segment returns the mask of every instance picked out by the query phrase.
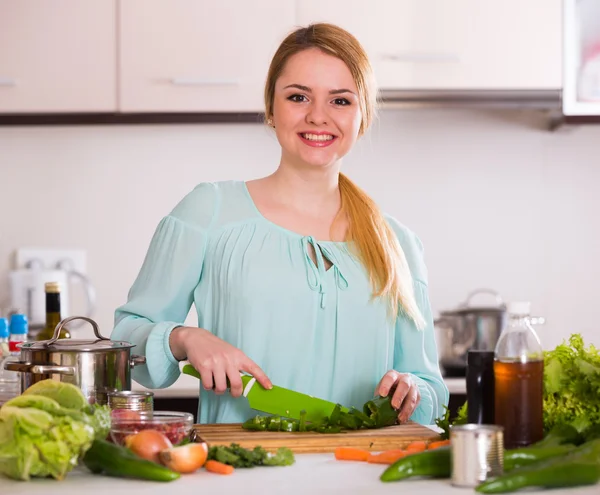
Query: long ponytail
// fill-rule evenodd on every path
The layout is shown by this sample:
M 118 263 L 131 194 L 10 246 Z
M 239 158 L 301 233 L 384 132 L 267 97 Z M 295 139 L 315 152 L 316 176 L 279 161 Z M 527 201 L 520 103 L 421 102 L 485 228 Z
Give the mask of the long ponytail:
M 346 240 L 350 242 L 356 254 L 367 271 L 373 290 L 373 296 L 388 299 L 390 312 L 394 316 L 398 313 L 399 309 L 421 329 L 426 325 L 416 302 L 411 274 L 406 257 L 394 232 L 385 219 L 381 211 L 374 201 L 345 175 L 339 174 L 339 186 L 341 194 L 342 206 L 341 210 L 347 217 L 349 224 Z

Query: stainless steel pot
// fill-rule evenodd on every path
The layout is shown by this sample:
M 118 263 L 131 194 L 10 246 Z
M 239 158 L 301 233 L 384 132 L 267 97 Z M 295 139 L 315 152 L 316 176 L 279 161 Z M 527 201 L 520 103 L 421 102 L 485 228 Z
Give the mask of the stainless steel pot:
M 506 306 L 498 293 L 490 289 L 477 289 L 468 294 L 466 301 L 454 310 L 440 312 L 440 317 L 435 320 L 437 346 L 438 346 L 439 361 L 445 376 L 465 376 L 468 350 L 494 351 L 498 340 L 506 322 L 507 316 Z M 485 306 L 473 306 L 472 301 L 478 294 L 487 294 L 493 296 L 496 304 Z M 544 324 L 544 318 L 537 317 L 530 318 L 531 324 Z
M 114 341 L 101 335 L 97 323 L 90 318 L 79 316 L 73 316 L 61 321 L 56 328 L 52 339 L 44 341 L 23 343 L 20 347 L 20 361 L 5 363 L 6 370 L 21 372 L 21 390 L 23 391 L 35 383 L 46 379 L 50 379 L 73 384 L 80 388 L 90 403 L 106 404 L 108 391 L 131 390 L 131 369 L 137 365 L 145 364 L 145 357 L 129 354 L 134 345 L 128 342 Z M 85 320 L 91 324 L 97 339 L 93 340 L 71 339 L 58 339 L 62 327 L 74 320 Z

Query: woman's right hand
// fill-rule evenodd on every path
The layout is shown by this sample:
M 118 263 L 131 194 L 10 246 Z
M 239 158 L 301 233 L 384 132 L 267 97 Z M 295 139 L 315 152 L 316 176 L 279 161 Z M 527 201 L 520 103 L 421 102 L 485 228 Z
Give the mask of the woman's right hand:
M 207 330 L 201 328 L 187 327 L 178 327 L 171 332 L 169 343 L 174 357 L 179 360 L 187 359 L 194 368 L 200 373 L 202 385 L 207 391 L 213 389 L 219 396 L 227 390 L 227 378 L 230 384 L 230 392 L 233 397 L 240 397 L 243 392 L 243 386 L 240 375 L 240 371 L 246 372 L 253 376 L 265 389 L 273 388 L 271 382 L 262 369 L 239 349 L 217 337 Z

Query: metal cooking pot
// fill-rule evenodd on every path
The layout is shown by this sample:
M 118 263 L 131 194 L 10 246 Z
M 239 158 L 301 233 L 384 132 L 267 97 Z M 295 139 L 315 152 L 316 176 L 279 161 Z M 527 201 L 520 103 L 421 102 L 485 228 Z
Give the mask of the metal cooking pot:
M 507 315 L 506 306 L 498 293 L 490 289 L 478 289 L 471 292 L 464 303 L 454 310 L 440 312 L 440 318 L 435 320 L 436 336 L 440 364 L 446 376 L 465 376 L 467 361 L 467 354 L 469 350 L 494 351 L 501 333 L 506 323 Z M 479 294 L 488 294 L 493 296 L 496 304 L 492 306 L 472 306 L 472 299 Z M 529 319 L 532 324 L 544 324 L 544 318 L 533 317 Z
M 50 379 L 73 384 L 80 388 L 90 403 L 106 404 L 107 400 L 106 394 L 111 391 L 131 390 L 131 369 L 137 365 L 145 364 L 145 357 L 129 354 L 134 345 L 128 342 L 114 341 L 101 335 L 97 323 L 90 318 L 79 316 L 74 316 L 65 319 L 58 324 L 51 340 L 35 342 L 26 342 L 20 345 L 20 361 L 5 363 L 6 370 L 21 372 L 21 390 L 23 391 L 35 383 L 46 379 Z M 91 324 L 97 339 L 93 340 L 71 339 L 58 339 L 62 327 L 74 320 L 85 320 Z

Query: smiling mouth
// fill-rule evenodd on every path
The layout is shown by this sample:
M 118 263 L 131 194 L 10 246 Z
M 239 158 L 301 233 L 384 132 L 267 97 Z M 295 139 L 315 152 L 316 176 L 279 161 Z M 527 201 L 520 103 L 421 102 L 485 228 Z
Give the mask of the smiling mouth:
M 307 141 L 322 142 L 323 142 L 331 141 L 336 137 L 330 134 L 318 134 L 304 133 L 300 133 L 300 136 L 304 139 L 309 140 Z

